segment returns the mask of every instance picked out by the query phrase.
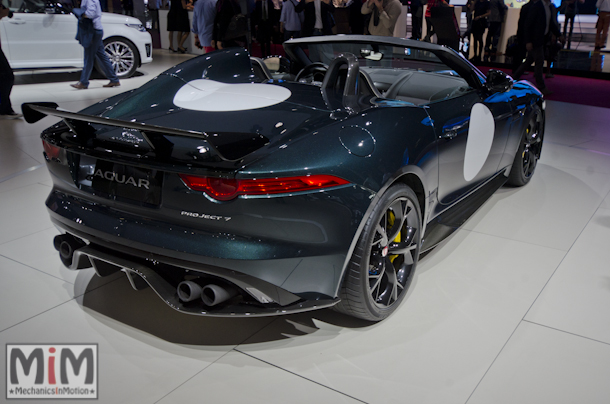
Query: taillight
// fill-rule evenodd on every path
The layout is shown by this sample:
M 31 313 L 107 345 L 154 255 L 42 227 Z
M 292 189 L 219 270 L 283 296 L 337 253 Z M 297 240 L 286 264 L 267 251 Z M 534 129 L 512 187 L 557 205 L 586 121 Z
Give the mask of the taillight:
M 349 182 L 341 178 L 329 175 L 315 175 L 294 177 L 276 178 L 248 179 L 229 179 L 210 177 L 203 177 L 181 174 L 180 176 L 187 186 L 193 190 L 202 191 L 217 200 L 225 201 L 233 199 L 239 195 L 254 196 L 300 192 L 333 187 L 348 184 Z
M 58 147 L 51 144 L 44 140 L 42 140 L 43 146 L 44 151 L 48 160 L 57 160 L 59 156 L 61 150 L 62 149 Z

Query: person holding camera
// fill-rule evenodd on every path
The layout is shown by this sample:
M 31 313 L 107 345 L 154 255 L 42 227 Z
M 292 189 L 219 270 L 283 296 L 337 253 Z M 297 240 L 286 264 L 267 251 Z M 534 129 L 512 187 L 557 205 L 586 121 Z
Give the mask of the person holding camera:
M 401 13 L 401 3 L 397 0 L 369 0 L 362 4 L 362 14 L 373 14 L 369 21 L 368 32 L 371 35 L 386 36 L 393 36 L 395 25 Z

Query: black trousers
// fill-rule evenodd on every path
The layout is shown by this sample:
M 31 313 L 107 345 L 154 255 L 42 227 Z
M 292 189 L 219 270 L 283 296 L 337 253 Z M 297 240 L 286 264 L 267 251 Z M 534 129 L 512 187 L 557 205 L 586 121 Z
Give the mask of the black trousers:
M 500 35 L 502 26 L 502 22 L 489 22 L 488 30 L 485 42 L 485 52 L 489 52 L 494 53 L 497 51 L 497 47 L 499 40 Z
M 11 104 L 10 99 L 10 95 L 14 82 L 14 75 L 12 70 L 3 52 L 0 47 L 0 114 L 5 115 L 14 113 Z
M 566 14 L 565 17 L 563 28 L 563 36 L 566 38 L 567 42 L 567 49 L 570 49 L 573 30 L 575 14 Z M 567 34 L 568 29 L 568 23 L 569 25 L 569 34 Z
M 412 20 L 411 18 L 412 26 L 412 33 L 411 37 L 415 39 L 421 39 L 421 33 L 423 20 L 421 16 L 423 7 L 411 7 L 411 12 Z
M 530 67 L 532 63 L 535 63 L 534 78 L 535 76 L 536 85 L 539 90 L 543 90 L 546 88 L 543 76 L 544 56 L 544 46 L 540 46 L 538 47 L 534 47 L 532 51 L 528 52 L 526 59 L 517 69 L 514 74 L 514 79 L 518 80 L 525 71 L 526 69 Z

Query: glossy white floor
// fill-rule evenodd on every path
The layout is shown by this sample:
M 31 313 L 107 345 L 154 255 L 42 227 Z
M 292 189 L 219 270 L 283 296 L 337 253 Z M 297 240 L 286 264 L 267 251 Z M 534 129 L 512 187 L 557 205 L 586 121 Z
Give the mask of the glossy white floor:
M 388 320 L 373 326 L 327 310 L 278 318 L 215 319 L 186 316 L 167 307 L 149 290 L 134 292 L 123 275 L 100 279 L 89 269 L 75 273 L 63 268 L 51 244 L 55 232 L 43 205 L 51 185 L 43 160 L 39 132 L 54 121 L 50 117 L 32 126 L 20 121 L 0 121 L 0 343 L 99 343 L 99 401 L 105 403 L 355 403 L 607 403 L 610 396 L 610 156 L 610 110 L 549 101 L 544 153 L 531 184 L 521 189 L 500 189 L 458 232 L 421 261 L 412 286 L 401 308 Z M 87 91 L 76 91 L 67 86 L 71 81 L 17 85 L 12 92 L 15 107 L 26 101 L 56 101 L 63 107 L 74 111 L 115 93 L 139 86 L 165 68 L 187 57 L 156 52 L 154 65 L 142 67 L 143 76 L 123 81 L 119 89 L 103 89 L 101 80 L 93 82 Z M 1 349 L 0 379 L 5 383 L 5 349 Z

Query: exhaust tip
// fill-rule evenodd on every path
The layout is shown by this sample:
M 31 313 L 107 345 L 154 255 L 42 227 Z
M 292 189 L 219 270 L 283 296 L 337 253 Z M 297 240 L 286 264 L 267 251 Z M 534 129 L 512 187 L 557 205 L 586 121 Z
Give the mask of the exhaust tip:
M 236 296 L 238 292 L 235 288 L 231 287 L 227 288 L 212 284 L 210 284 L 203 287 L 201 297 L 205 305 L 210 307 L 217 305 L 226 301 Z
M 59 253 L 62 258 L 71 260 L 73 256 L 74 251 L 72 246 L 69 242 L 65 241 L 62 241 L 59 246 Z
M 189 302 L 198 299 L 202 298 L 202 287 L 194 281 L 183 281 L 178 284 L 177 291 L 178 297 L 184 302 Z
M 91 267 L 91 263 L 87 256 L 80 254 L 76 254 L 78 261 L 75 266 L 73 262 L 75 257 L 75 251 L 87 245 L 84 241 L 69 234 L 63 234 L 55 237 L 53 241 L 54 247 L 59 253 L 60 259 L 65 266 L 71 269 L 82 269 Z

